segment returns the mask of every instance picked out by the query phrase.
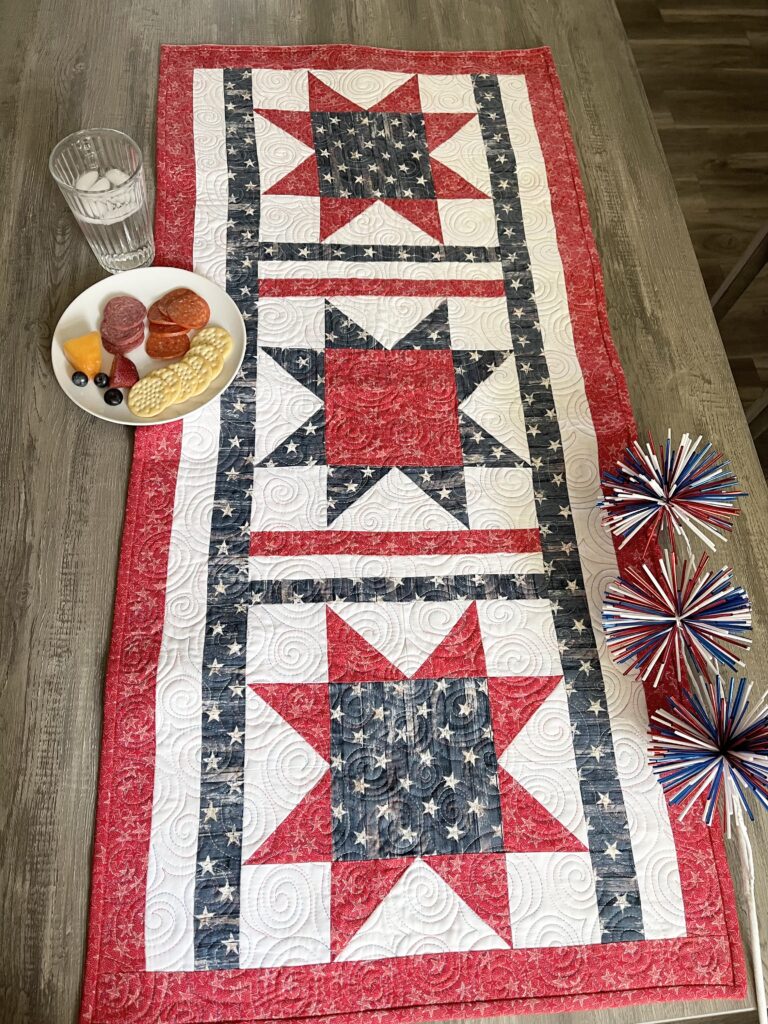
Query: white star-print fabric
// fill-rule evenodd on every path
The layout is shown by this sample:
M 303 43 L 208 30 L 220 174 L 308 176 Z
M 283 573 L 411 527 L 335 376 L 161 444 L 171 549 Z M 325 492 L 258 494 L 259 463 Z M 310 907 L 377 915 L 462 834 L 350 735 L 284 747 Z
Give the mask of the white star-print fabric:
M 242 371 L 220 399 L 178 423 L 137 432 L 109 671 L 83 1022 L 319 1020 L 333 1024 L 392 1024 L 742 994 L 745 976 L 721 836 L 668 807 L 645 757 L 649 695 L 612 662 L 600 630 L 601 591 L 621 566 L 597 510 L 600 470 L 615 461 L 635 430 L 621 369 L 608 332 L 599 268 L 557 80 L 548 51 L 439 54 L 338 47 L 261 48 L 164 47 L 159 98 L 157 244 L 160 261 L 191 268 L 224 286 L 241 309 L 249 338 Z

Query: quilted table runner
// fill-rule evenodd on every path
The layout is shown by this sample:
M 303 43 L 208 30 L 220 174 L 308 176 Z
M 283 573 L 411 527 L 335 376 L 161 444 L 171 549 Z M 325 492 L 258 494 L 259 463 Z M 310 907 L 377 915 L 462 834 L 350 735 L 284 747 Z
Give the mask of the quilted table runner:
M 404 1022 L 573 1009 L 646 1001 L 743 996 L 744 970 L 730 880 L 719 832 L 669 809 L 645 759 L 648 702 L 659 699 L 612 664 L 600 632 L 601 593 L 618 571 L 616 552 L 596 510 L 601 466 L 610 466 L 635 432 L 624 380 L 608 331 L 600 274 L 557 78 L 548 52 L 420 53 L 345 47 L 253 48 L 164 48 L 159 101 L 157 235 L 159 261 L 191 268 L 226 287 L 245 318 L 249 343 L 241 373 L 221 398 L 180 423 L 137 431 L 108 677 L 83 1022 Z

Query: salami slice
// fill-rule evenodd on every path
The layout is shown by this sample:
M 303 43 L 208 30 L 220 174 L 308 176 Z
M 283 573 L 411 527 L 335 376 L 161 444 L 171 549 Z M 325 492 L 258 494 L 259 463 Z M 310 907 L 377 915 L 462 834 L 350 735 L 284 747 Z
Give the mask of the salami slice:
M 166 296 L 161 302 L 161 307 L 167 318 L 179 324 L 188 329 L 197 329 L 202 328 L 207 324 L 210 317 L 210 309 L 206 301 L 194 292 L 188 289 L 178 289 L 176 294 L 170 293 L 171 297 Z
M 105 350 L 111 354 L 125 354 L 143 343 L 145 332 L 143 323 L 133 334 L 118 340 L 111 338 L 109 334 L 102 332 L 101 337 L 102 344 Z
M 142 322 L 146 316 L 147 311 L 145 307 L 138 299 L 125 295 L 111 298 L 105 306 L 102 317 L 102 326 L 113 328 L 117 331 L 126 331 Z
M 106 337 L 109 342 L 118 346 L 124 342 L 132 338 L 138 333 L 144 330 L 145 326 L 143 320 L 125 329 L 118 329 L 113 324 L 101 322 L 101 331 L 102 337 Z
M 162 334 L 151 331 L 146 342 L 146 352 L 150 357 L 158 359 L 173 359 L 184 355 L 189 349 L 190 343 L 188 333 Z
M 118 345 L 145 330 L 145 322 L 142 318 L 142 320 L 126 328 L 121 327 L 117 327 L 114 323 L 102 321 L 101 330 L 102 337 L 106 337 L 113 344 Z

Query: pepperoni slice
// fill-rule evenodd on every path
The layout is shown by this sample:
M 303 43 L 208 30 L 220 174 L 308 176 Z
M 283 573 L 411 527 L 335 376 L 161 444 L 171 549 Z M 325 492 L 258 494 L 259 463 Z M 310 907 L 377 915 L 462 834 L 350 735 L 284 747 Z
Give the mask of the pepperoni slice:
M 152 309 L 156 308 L 167 321 L 170 317 L 167 307 L 172 300 L 186 293 L 189 290 L 185 288 L 178 288 L 172 290 L 158 300 L 153 304 Z
M 173 334 L 165 333 L 161 334 L 151 331 L 146 342 L 146 352 L 150 357 L 160 359 L 170 359 L 177 358 L 185 354 L 189 349 L 190 342 L 187 332 Z
M 156 301 L 150 306 L 147 314 L 151 327 L 161 326 L 178 328 L 180 326 L 169 320 L 160 308 L 160 301 Z
M 180 289 L 161 300 L 160 307 L 166 317 L 188 329 L 202 328 L 207 324 L 210 317 L 210 309 L 206 301 L 194 292 L 188 289 Z
M 160 334 L 174 334 L 187 333 L 187 328 L 175 323 L 164 323 L 160 324 L 154 321 L 150 321 L 149 326 L 150 332 Z

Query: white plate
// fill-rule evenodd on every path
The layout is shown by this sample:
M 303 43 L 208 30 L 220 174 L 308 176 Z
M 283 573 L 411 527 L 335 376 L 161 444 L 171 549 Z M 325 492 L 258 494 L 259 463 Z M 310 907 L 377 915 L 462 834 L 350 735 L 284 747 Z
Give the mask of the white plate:
M 173 268 L 151 267 L 116 274 L 94 284 L 73 301 L 59 320 L 53 336 L 51 353 L 53 368 L 57 381 L 70 399 L 86 412 L 108 421 L 131 426 L 159 424 L 175 421 L 208 404 L 229 386 L 241 366 L 245 351 L 246 338 L 245 325 L 236 304 L 224 290 L 206 278 L 188 271 Z M 204 298 L 210 308 L 210 325 L 224 327 L 233 337 L 233 345 L 225 360 L 223 369 L 204 392 L 185 402 L 170 406 L 156 417 L 138 418 L 128 408 L 125 389 L 123 403 L 117 406 L 108 406 L 104 400 L 105 389 L 98 388 L 92 380 L 84 387 L 77 387 L 71 379 L 74 369 L 66 358 L 62 347 L 64 342 L 99 328 L 103 309 L 108 300 L 118 295 L 129 295 L 138 299 L 147 307 L 173 288 L 188 287 Z M 143 344 L 126 354 L 135 364 L 141 378 L 157 367 L 171 365 L 171 361 L 155 360 L 148 356 Z M 103 349 L 102 370 L 108 374 L 113 357 Z

